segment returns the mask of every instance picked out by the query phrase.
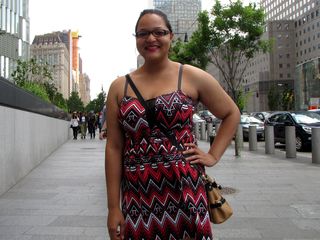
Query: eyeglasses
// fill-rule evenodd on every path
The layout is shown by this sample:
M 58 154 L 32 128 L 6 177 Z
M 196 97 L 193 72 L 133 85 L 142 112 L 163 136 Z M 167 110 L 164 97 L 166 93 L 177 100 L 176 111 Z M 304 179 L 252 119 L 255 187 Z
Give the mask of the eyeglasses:
M 171 32 L 168 30 L 160 29 L 156 29 L 151 31 L 147 31 L 145 30 L 136 32 L 136 34 L 134 36 L 137 38 L 141 38 L 145 39 L 149 37 L 149 36 L 151 33 L 154 37 L 159 38 L 160 38 L 169 34 Z

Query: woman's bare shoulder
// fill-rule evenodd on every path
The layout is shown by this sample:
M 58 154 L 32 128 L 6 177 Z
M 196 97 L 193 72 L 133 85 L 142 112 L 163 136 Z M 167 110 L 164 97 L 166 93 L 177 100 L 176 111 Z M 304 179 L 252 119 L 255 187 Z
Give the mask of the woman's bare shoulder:
M 113 80 L 109 87 L 108 96 L 118 99 L 117 100 L 119 103 L 119 99 L 122 99 L 124 94 L 125 80 L 125 76 L 120 76 Z
M 197 80 L 198 79 L 208 79 L 206 78 L 214 79 L 214 77 L 210 74 L 204 70 L 202 69 L 191 65 L 185 64 L 184 67 L 184 73 L 188 76 L 192 77 L 192 78 Z

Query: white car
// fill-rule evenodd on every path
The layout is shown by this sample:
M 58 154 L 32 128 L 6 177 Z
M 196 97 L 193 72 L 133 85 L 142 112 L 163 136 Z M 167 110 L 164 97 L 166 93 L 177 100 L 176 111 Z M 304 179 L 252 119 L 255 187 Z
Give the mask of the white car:
M 196 124 L 194 123 L 198 123 L 207 122 L 205 120 L 200 117 L 197 113 L 194 113 L 193 116 L 193 123 Z

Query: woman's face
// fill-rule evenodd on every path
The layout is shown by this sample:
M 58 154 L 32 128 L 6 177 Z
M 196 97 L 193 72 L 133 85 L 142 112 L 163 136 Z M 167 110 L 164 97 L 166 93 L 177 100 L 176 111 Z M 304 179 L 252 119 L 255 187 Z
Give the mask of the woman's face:
M 145 61 L 151 61 L 163 59 L 168 57 L 168 54 L 173 35 L 168 29 L 162 17 L 156 14 L 145 14 L 140 20 L 137 27 L 136 38 L 136 45 L 138 50 L 140 54 L 144 57 Z

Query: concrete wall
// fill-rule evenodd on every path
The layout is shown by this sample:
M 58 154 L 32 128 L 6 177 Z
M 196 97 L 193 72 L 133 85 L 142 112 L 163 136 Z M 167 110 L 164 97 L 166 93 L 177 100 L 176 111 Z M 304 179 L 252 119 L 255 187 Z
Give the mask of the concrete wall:
M 66 141 L 68 140 L 70 131 L 69 128 L 69 121 L 54 118 L 43 115 L 11 108 L 4 106 L 0 106 L 0 195 L 5 192 L 14 185 L 40 163 L 45 159 L 56 149 Z

